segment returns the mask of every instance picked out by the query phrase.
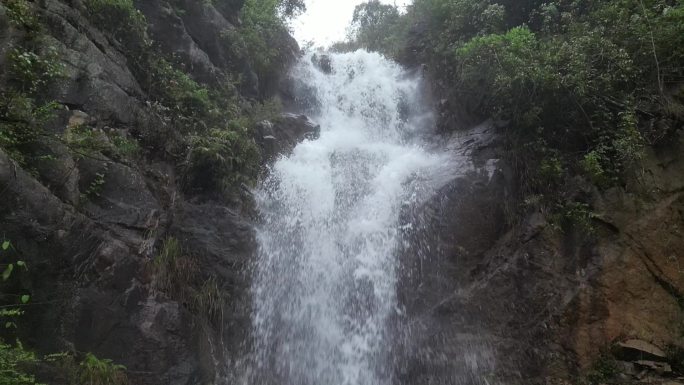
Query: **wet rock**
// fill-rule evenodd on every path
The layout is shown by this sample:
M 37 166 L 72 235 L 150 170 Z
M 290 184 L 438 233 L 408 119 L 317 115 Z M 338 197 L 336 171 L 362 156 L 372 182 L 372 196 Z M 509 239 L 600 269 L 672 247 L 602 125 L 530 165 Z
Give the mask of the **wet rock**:
M 318 55 L 314 54 L 311 59 L 314 65 L 324 73 L 327 74 L 332 74 L 332 63 L 329 55 L 325 54 Z
M 271 161 L 278 155 L 285 154 L 289 154 L 299 142 L 307 139 L 312 140 L 320 137 L 320 126 L 317 125 L 306 116 L 286 113 L 277 118 L 272 121 L 263 121 L 257 124 L 256 135 L 255 140 L 262 150 L 263 159 L 267 163 Z

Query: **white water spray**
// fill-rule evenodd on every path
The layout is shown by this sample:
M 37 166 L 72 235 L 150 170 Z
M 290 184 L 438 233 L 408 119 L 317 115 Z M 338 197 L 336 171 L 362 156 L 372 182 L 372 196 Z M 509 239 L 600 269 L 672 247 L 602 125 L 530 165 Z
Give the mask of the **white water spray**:
M 358 51 L 346 54 L 330 54 L 332 72 L 328 75 L 312 64 L 311 56 L 303 58 L 293 74 L 316 100 L 317 109 L 312 118 L 321 125 L 321 138 L 300 143 L 290 155 L 275 162 L 268 177 L 261 183 L 256 195 L 258 208 L 263 220 L 258 230 L 259 251 L 252 285 L 254 354 L 249 383 L 289 385 L 390 385 L 393 379 L 392 350 L 397 336 L 392 326 L 401 315 L 396 296 L 398 260 L 397 253 L 402 241 L 402 228 L 411 225 L 399 222 L 402 206 L 415 204 L 449 167 L 445 156 L 431 153 L 422 146 L 419 138 L 429 115 L 420 96 L 420 81 L 410 76 L 400 67 L 377 54 Z

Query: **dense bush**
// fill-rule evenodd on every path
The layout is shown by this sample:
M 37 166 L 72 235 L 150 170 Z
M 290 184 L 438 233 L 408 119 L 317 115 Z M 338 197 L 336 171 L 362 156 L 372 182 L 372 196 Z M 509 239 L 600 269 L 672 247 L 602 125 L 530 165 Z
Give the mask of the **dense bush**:
M 149 44 L 146 37 L 147 24 L 145 18 L 141 12 L 134 7 L 133 0 L 86 0 L 86 5 L 90 11 L 92 17 L 100 27 L 114 35 L 122 44 L 126 44 L 126 50 L 138 50 L 146 48 Z
M 357 6 L 354 11 L 352 21 L 352 32 L 356 37 L 356 42 L 358 45 L 374 51 L 381 51 L 386 54 L 391 55 L 397 51 L 400 43 L 398 38 L 402 33 L 398 30 L 402 27 L 400 16 L 398 9 L 393 6 L 381 3 L 379 0 L 375 0 Z
M 32 352 L 26 350 L 21 343 L 17 342 L 14 346 L 6 344 L 0 341 L 0 385 L 40 385 L 36 380 L 35 376 L 29 373 L 28 369 L 39 361 Z
M 260 159 L 258 149 L 249 134 L 250 123 L 245 121 L 234 121 L 224 129 L 213 129 L 200 135 L 191 135 L 190 140 L 190 150 L 187 157 L 186 166 L 186 183 L 189 188 L 205 192 L 239 188 L 242 183 L 251 183 L 251 179 L 244 176 L 251 176 L 256 175 L 258 163 Z
M 282 65 L 282 58 L 278 55 L 287 43 L 284 39 L 288 37 L 287 19 L 300 13 L 306 8 L 303 0 L 246 0 L 241 12 L 242 25 L 234 39 L 237 38 L 235 44 L 240 46 L 245 58 L 255 70 L 260 78 L 267 78 Z
M 566 207 L 563 185 L 574 175 L 583 175 L 601 188 L 622 183 L 624 172 L 640 159 L 644 145 L 657 144 L 681 128 L 684 115 L 682 92 L 684 85 L 684 9 L 681 0 L 552 1 L 462 0 L 415 0 L 405 13 L 389 24 L 409 26 L 401 28 L 385 28 L 383 18 L 364 18 L 358 23 L 353 44 L 387 53 L 410 62 L 418 54 L 451 107 L 482 118 L 492 117 L 506 123 L 511 162 L 515 167 L 525 194 L 545 195 L 545 201 L 552 207 Z M 372 1 L 357 8 L 359 15 L 378 5 Z M 403 42 L 397 50 L 396 41 Z

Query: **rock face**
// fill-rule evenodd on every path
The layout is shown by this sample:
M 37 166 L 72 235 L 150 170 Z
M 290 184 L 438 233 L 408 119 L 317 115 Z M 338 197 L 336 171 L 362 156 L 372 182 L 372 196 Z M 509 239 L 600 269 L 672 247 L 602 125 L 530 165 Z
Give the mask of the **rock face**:
M 298 143 L 306 139 L 317 139 L 320 135 L 320 126 L 311 121 L 306 115 L 299 115 L 286 113 L 271 121 L 266 120 L 259 123 L 255 134 L 255 140 L 262 150 L 262 156 L 267 163 L 273 160 L 277 155 L 290 153 Z
M 108 148 L 113 146 L 104 132 L 116 133 L 120 139 L 137 135 L 147 154 L 124 158 L 112 150 L 79 155 L 60 142 L 40 143 L 52 156 L 29 174 L 0 149 L 0 236 L 11 241 L 30 269 L 19 278 L 31 294 L 32 303 L 22 320 L 22 342 L 41 353 L 67 352 L 88 352 L 126 366 L 132 384 L 186 384 L 231 383 L 228 367 L 238 358 L 249 324 L 249 306 L 243 302 L 249 284 L 245 269 L 256 247 L 246 198 L 227 200 L 185 194 L 173 157 L 168 155 L 175 134 L 155 110 L 147 93 L 139 84 L 122 44 L 90 22 L 82 1 L 47 0 L 28 4 L 44 26 L 42 41 L 54 47 L 64 67 L 63 74 L 43 96 L 62 105 L 49 129 L 61 136 L 69 136 L 69 131 L 86 127 L 90 136 Z M 243 0 L 222 1 L 218 9 L 209 2 L 195 1 L 174 2 L 156 0 L 135 2 L 148 21 L 150 37 L 162 52 L 175 56 L 194 80 L 212 82 L 220 72 L 241 73 L 245 80 L 239 98 L 274 95 L 272 89 L 288 65 L 296 59 L 297 43 L 288 35 L 280 53 L 281 69 L 261 80 L 247 61 L 231 52 L 227 39 L 235 29 Z M 189 297 L 162 290 L 158 284 L 158 255 L 169 237 L 179 240 L 183 261 L 189 261 L 197 291 Z M 273 135 L 282 143 L 271 149 L 273 157 L 316 129 L 304 118 L 287 115 L 275 123 Z M 5 2 L 0 5 L 0 66 L 7 69 L 5 59 L 9 46 L 25 37 L 9 19 Z M 220 296 L 220 316 L 202 311 L 201 295 L 206 283 L 215 283 Z M 59 383 L 60 379 L 49 378 L 49 383 Z
M 615 344 L 632 355 L 616 355 L 637 368 L 630 382 L 646 378 L 637 376 L 643 369 L 655 376 L 670 373 L 670 365 L 681 371 L 681 359 L 672 353 L 684 346 L 681 330 L 683 278 L 679 267 L 684 240 L 680 230 L 684 223 L 684 162 L 679 155 L 684 148 L 684 141 L 680 138 L 668 148 L 652 149 L 645 157 L 643 170 L 631 177 L 626 187 L 600 191 L 588 183 L 577 180 L 577 194 L 587 197 L 596 214 L 592 221 L 593 230 L 589 235 L 577 229 L 561 231 L 544 212 L 531 211 L 520 222 L 508 223 L 509 197 L 515 188 L 500 155 L 500 147 L 489 129 L 482 126 L 461 133 L 453 141 L 458 156 L 463 154 L 471 165 L 468 172 L 443 189 L 441 194 L 410 215 L 420 224 L 411 234 L 413 244 L 404 252 L 401 297 L 411 329 L 407 332 L 405 352 L 408 364 L 400 375 L 408 384 L 451 383 L 455 377 L 464 383 L 542 384 L 574 378 L 591 370 L 595 362 Z

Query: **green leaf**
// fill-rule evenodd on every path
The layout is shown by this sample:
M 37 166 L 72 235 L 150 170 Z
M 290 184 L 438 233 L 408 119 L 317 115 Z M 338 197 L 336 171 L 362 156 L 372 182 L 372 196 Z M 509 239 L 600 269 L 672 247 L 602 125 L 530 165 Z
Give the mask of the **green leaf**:
M 27 266 L 25 262 L 20 260 L 20 261 L 15 262 L 17 263 L 15 264 L 20 267 L 23 267 L 28 270 Z
M 3 272 L 2 275 L 3 280 L 7 280 L 11 275 L 12 272 L 14 268 L 14 266 L 13 264 L 9 264 Z
M 21 297 L 21 301 L 24 305 L 25 304 L 30 300 L 30 296 L 28 295 L 22 295 Z
M 10 245 L 10 241 L 6 240 L 2 243 L 2 250 L 4 251 L 8 250 L 11 244 Z
M 6 322 L 5 327 L 6 328 L 8 329 L 9 328 L 14 324 L 11 322 Z

